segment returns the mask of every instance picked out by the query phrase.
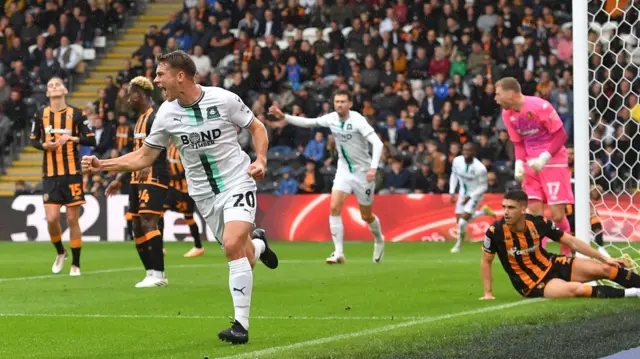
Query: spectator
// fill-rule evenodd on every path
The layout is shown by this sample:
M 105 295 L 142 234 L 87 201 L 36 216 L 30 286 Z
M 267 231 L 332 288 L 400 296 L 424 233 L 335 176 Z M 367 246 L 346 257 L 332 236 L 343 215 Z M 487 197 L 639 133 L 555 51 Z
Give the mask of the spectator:
M 0 76 L 0 105 L 2 105 L 8 101 L 10 97 L 11 91 L 11 90 L 7 84 L 5 78 L 2 76 Z
M 505 192 L 505 188 L 498 181 L 498 180 L 497 176 L 495 172 L 489 171 L 487 175 L 488 177 L 488 188 L 487 193 L 490 193 L 501 194 Z
M 304 154 L 307 159 L 313 160 L 317 162 L 323 162 L 325 155 L 325 149 L 327 145 L 327 141 L 324 138 L 324 133 L 321 131 L 317 131 L 313 139 L 309 141 L 304 150 Z
M 14 196 L 18 197 L 16 196 L 31 194 L 34 192 L 33 188 L 23 180 L 19 180 L 15 182 L 15 185 Z
M 62 68 L 71 73 L 75 72 L 77 67 L 81 60 L 80 55 L 74 50 L 70 46 L 70 40 L 65 36 L 60 37 L 60 46 L 54 51 L 54 55 L 60 64 Z
M 212 69 L 211 62 L 210 58 L 203 54 L 203 48 L 199 45 L 195 45 L 194 50 L 194 54 L 190 56 L 196 65 L 197 71 L 201 76 L 208 76 Z
M 21 94 L 19 88 L 14 88 L 11 92 L 10 96 L 10 100 L 4 105 L 5 113 L 11 120 L 11 129 L 13 133 L 22 132 L 27 126 L 28 117 L 27 106 L 24 102 Z
M 437 175 L 432 171 L 430 161 L 424 160 L 420 165 L 420 171 L 415 174 L 413 178 L 413 187 L 414 192 L 421 193 L 432 193 L 435 191 L 437 180 Z
M 307 159 L 305 167 L 305 171 L 301 175 L 299 179 L 299 193 L 307 193 L 305 194 L 320 193 L 323 189 L 323 179 L 319 172 L 317 168 L 316 162 L 312 159 Z
M 403 168 L 403 160 L 399 157 L 394 157 L 391 164 L 391 170 L 384 173 L 384 189 L 380 191 L 380 194 L 408 193 L 411 188 L 411 178 L 409 172 Z
M 113 130 L 113 126 L 110 124 L 105 125 L 103 120 L 100 116 L 96 116 L 92 118 L 93 127 L 93 131 L 95 134 L 96 145 L 93 149 L 93 154 L 97 156 L 102 158 L 110 156 L 112 147 L 114 146 L 114 140 L 115 134 Z
M 298 193 L 298 184 L 296 180 L 291 176 L 291 170 L 288 166 L 282 169 L 282 178 L 279 182 L 278 187 L 275 191 L 274 194 L 281 196 L 284 195 L 292 195 Z

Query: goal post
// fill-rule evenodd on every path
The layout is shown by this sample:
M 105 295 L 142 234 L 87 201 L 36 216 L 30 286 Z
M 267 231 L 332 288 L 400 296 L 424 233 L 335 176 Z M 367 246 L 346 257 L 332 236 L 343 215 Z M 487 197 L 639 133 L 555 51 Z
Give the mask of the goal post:
M 588 149 L 590 141 L 589 104 L 589 72 L 588 25 L 589 21 L 588 2 L 584 0 L 572 0 L 573 61 L 573 94 L 574 98 L 573 107 L 573 116 L 574 124 L 573 128 L 574 148 L 574 164 L 575 232 L 577 238 L 590 242 L 591 233 L 590 222 L 590 204 L 589 189 L 591 180 L 590 175 L 589 151 L 580 149 Z

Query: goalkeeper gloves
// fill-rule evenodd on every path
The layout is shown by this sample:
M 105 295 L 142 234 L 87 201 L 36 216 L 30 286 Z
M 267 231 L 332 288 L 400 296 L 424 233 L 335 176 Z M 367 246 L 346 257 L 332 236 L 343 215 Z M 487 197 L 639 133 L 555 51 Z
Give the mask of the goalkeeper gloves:
M 532 159 L 527 162 L 527 165 L 533 170 L 537 173 L 541 171 L 552 157 L 550 153 L 545 151 L 538 156 L 538 158 Z
M 516 160 L 515 164 L 515 168 L 514 177 L 516 181 L 521 182 L 523 181 L 524 177 L 524 165 L 522 160 Z

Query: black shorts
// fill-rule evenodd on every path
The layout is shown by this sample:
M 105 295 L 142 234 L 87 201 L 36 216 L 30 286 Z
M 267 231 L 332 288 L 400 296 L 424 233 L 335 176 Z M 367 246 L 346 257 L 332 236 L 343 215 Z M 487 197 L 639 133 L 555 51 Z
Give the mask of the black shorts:
M 163 207 L 166 201 L 167 195 L 167 190 L 164 186 L 151 184 L 130 184 L 129 201 L 129 208 L 128 212 L 134 215 L 148 213 L 161 215 L 163 211 Z
M 550 269 L 545 276 L 531 292 L 526 296 L 530 298 L 544 297 L 544 290 L 547 283 L 553 279 L 560 279 L 568 282 L 572 280 L 572 273 L 574 258 L 568 257 L 562 255 L 552 256 L 551 260 L 552 264 Z
M 69 207 L 81 205 L 85 203 L 82 175 L 75 175 L 72 176 L 43 177 L 43 200 L 44 204 L 63 205 Z
M 187 214 L 193 214 L 195 209 L 195 202 L 188 194 L 178 190 L 172 187 L 169 187 L 167 199 L 164 209 L 180 213 Z

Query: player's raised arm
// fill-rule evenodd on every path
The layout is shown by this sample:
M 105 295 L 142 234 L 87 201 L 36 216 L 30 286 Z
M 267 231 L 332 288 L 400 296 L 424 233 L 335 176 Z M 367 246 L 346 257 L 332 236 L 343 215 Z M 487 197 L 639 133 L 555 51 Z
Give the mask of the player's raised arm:
M 279 107 L 275 106 L 271 106 L 268 113 L 279 119 L 298 127 L 310 128 L 317 127 L 328 127 L 324 120 L 325 116 L 318 118 L 309 118 L 297 116 L 290 115 L 283 113 Z
M 165 127 L 164 120 L 165 116 L 162 105 L 157 113 L 151 129 L 151 133 L 147 137 L 143 146 L 135 151 L 114 159 L 100 160 L 95 156 L 83 156 L 81 163 L 83 172 L 115 171 L 130 172 L 141 170 L 152 165 L 154 161 L 166 147 L 170 137 Z

